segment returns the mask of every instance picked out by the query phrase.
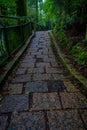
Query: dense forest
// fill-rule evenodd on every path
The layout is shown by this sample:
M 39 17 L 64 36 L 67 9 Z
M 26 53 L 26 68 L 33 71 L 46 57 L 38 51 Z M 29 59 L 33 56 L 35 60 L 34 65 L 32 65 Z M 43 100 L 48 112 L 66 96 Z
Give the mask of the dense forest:
M 66 57 L 70 58 L 71 62 L 80 70 L 87 76 L 87 34 L 87 0 L 45 0 L 20 0 L 13 0 L 15 1 L 9 0 L 10 1 L 4 0 L 0 0 L 0 13 L 1 15 L 16 16 L 29 16 L 35 24 L 35 29 L 38 30 L 53 30 L 53 31 L 55 35 L 56 39 L 60 41 L 60 46 L 68 56 Z M 8 25 L 12 25 L 16 24 L 15 20 L 9 19 L 4 19 L 5 23 Z
M 70 0 L 51 0 L 46 0 L 46 2 L 44 4 L 45 17 L 51 21 L 51 28 L 53 29 L 57 39 L 60 41 L 60 46 L 63 52 L 65 52 L 73 65 L 87 77 L 87 1 L 85 0 L 74 0 L 76 1 Z

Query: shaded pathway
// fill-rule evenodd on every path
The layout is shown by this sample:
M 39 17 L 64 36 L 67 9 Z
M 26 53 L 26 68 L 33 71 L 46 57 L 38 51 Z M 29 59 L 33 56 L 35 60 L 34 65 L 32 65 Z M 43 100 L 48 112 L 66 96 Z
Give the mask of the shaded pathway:
M 11 75 L 7 82 L 8 90 L 5 90 L 5 96 L 1 103 L 0 108 L 1 113 L 0 114 L 0 126 L 1 124 L 0 130 L 4 130 L 5 128 L 9 130 L 67 130 L 86 130 L 87 128 L 87 101 L 83 95 L 74 86 L 69 80 L 69 76 L 67 76 L 66 72 L 59 60 L 57 57 L 57 62 L 55 56 L 51 47 L 51 42 L 47 31 L 36 32 L 36 36 L 32 41 L 32 42 L 30 46 L 25 53 L 16 69 L 15 73 Z

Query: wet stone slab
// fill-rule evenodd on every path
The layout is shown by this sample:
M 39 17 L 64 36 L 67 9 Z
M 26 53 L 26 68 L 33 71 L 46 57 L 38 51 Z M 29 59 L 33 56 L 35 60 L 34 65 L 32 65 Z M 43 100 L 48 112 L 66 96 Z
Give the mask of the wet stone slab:
M 20 74 L 25 74 L 26 70 L 26 68 L 22 69 L 24 68 L 19 68 L 16 73 L 17 75 Z
M 16 111 L 21 111 L 28 110 L 28 104 L 29 102 L 28 95 L 9 95 L 5 96 L 5 97 L 2 102 L 1 104 L 1 108 L 0 109 L 2 113 L 4 113 Z
M 50 130 L 85 130 L 83 126 L 82 122 L 76 110 L 68 110 L 66 111 L 51 111 L 47 112 L 49 124 Z
M 28 68 L 27 70 L 27 74 L 30 74 L 28 73 L 33 74 L 38 74 L 36 73 L 40 74 L 44 73 L 44 68 L 40 67 L 41 68 L 37 67 L 39 68 Z
M 46 62 L 56 62 L 56 59 L 52 58 L 44 58 L 43 61 Z
M 60 93 L 60 94 L 63 107 L 64 108 L 87 108 L 87 101 L 85 97 L 81 94 L 79 92 L 75 93 L 71 93 L 64 92 Z
M 15 77 L 12 81 L 12 83 L 20 83 L 27 82 L 31 80 L 31 75 L 30 74 L 27 74 L 23 75 L 19 75 Z
M 48 55 L 49 53 L 49 52 L 44 50 L 42 53 L 44 55 Z
M 32 63 L 30 62 L 35 63 L 36 61 L 37 60 L 33 58 L 35 57 L 31 55 L 29 56 L 22 61 L 23 64 L 23 62 L 28 64 Z
M 32 74 L 34 68 L 28 68 L 26 73 L 28 74 Z
M 57 93 L 34 93 L 33 96 L 33 105 L 32 109 L 35 110 L 42 110 L 55 109 L 60 109 L 61 108 L 59 100 Z
M 43 58 L 41 57 L 42 58 L 37 58 L 36 61 L 37 63 L 42 62 L 43 62 Z
M 22 113 L 14 115 L 12 118 L 10 125 L 9 130 L 46 130 L 45 125 L 44 113 L 42 112 L 33 112 L 35 113 L 25 112 L 27 113 Z
M 56 81 L 54 80 L 53 82 L 52 80 L 47 83 L 49 84 L 48 87 L 49 91 L 52 92 L 58 92 L 56 91 L 61 92 L 66 91 L 66 88 L 63 82 L 63 81 L 60 80 Z
M 7 118 L 9 117 L 5 116 L 0 116 L 0 130 L 5 130 L 6 128 Z
M 29 68 L 34 68 L 34 63 L 23 63 L 22 62 L 21 67 L 26 68 L 26 67 L 28 68 L 31 67 Z
M 26 84 L 25 87 L 25 93 L 34 92 L 47 92 L 48 91 L 47 84 L 46 82 L 30 82 Z
M 44 55 L 40 54 L 37 54 L 36 57 L 36 62 L 38 63 L 43 62 Z M 39 53 L 41 53 L 40 51 Z
M 34 74 L 33 77 L 33 81 L 41 81 L 52 80 L 52 75 L 50 74 Z
M 50 62 L 42 62 L 40 63 L 36 63 L 36 67 L 51 67 L 50 64 Z
M 81 110 L 80 108 L 79 112 L 80 110 L 80 114 L 85 124 L 86 130 L 87 128 L 87 109 L 83 109 Z
M 21 94 L 22 93 L 23 85 L 24 84 L 9 84 L 9 89 L 8 87 L 9 93 L 10 94 Z
M 66 93 L 60 93 L 62 104 L 64 109 L 65 108 L 73 108 L 77 107 L 76 100 L 76 98 L 75 98 L 73 93 L 68 93 L 64 92 Z

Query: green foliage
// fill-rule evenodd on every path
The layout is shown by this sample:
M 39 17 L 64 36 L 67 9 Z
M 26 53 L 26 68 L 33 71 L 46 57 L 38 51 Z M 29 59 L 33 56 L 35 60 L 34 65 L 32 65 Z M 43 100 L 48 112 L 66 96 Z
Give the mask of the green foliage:
M 8 0 L 0 0 L 0 6 L 1 4 L 8 7 L 15 7 L 15 0 L 11 0 L 7 1 Z
M 15 16 L 16 14 L 16 4 L 15 1 L 17 0 L 8 0 L 10 1 L 6 0 L 0 0 L 0 12 L 2 15 Z M 18 22 L 15 20 L 6 18 L 2 18 L 2 21 L 7 25 L 14 25 Z
M 58 36 L 58 38 L 63 46 L 66 47 L 70 47 L 68 46 L 69 44 L 69 40 L 66 36 L 65 34 L 65 30 L 64 29 L 60 29 L 60 30 L 56 32 L 56 30 L 53 31 L 55 31 L 57 36 Z
M 58 38 L 63 46 L 67 48 L 69 48 L 72 53 L 73 58 L 74 58 L 77 63 L 83 65 L 87 65 L 87 51 L 86 53 L 87 46 L 86 48 L 80 43 L 78 43 L 73 46 L 71 46 L 70 41 L 65 34 L 65 31 L 63 29 L 59 30 L 59 31 L 55 29 L 56 30 L 54 30 L 58 37 Z
M 14 15 L 16 12 L 16 5 L 15 0 L 8 0 L 10 1 L 6 0 L 0 0 L 0 10 L 1 14 L 8 15 Z
M 64 32 L 62 31 L 60 31 L 56 34 L 58 34 L 58 37 L 62 45 L 66 46 L 67 40 L 67 39 Z
M 84 52 L 84 51 L 79 54 L 81 55 L 78 55 L 77 61 L 78 63 L 83 65 L 87 65 L 87 52 Z
M 76 1 L 68 0 L 46 0 L 45 4 L 44 5 L 44 10 L 46 14 L 46 18 L 48 18 L 52 21 L 58 24 L 59 24 L 60 28 L 62 27 L 60 26 L 62 22 L 62 26 L 63 24 L 65 28 L 67 24 L 68 24 L 68 25 L 73 23 L 79 21 L 80 24 L 84 23 L 85 25 L 87 22 L 87 0 L 74 0 Z
M 66 37 L 65 30 L 66 32 L 68 28 L 72 27 L 74 31 L 79 31 L 80 26 L 80 24 L 82 29 L 83 27 L 85 34 L 86 32 L 85 41 L 83 42 L 86 42 L 87 38 L 87 32 L 86 28 L 87 28 L 86 26 L 87 22 L 87 0 L 73 0 L 75 1 L 71 0 L 46 0 L 45 4 L 44 5 L 44 10 L 46 14 L 46 19 L 50 19 L 51 22 L 55 24 L 54 31 L 63 46 L 69 48 L 71 51 L 73 56 L 78 63 L 81 64 L 87 65 L 87 51 L 86 53 L 87 48 L 87 46 L 85 50 L 85 47 L 80 43 L 78 43 L 73 46 L 71 45 L 70 40 Z M 83 26 L 84 24 L 84 28 Z
M 78 43 L 74 46 L 73 46 L 71 51 L 75 59 L 78 63 L 83 65 L 87 65 L 87 53 L 84 47 L 84 45 L 83 47 L 81 43 Z

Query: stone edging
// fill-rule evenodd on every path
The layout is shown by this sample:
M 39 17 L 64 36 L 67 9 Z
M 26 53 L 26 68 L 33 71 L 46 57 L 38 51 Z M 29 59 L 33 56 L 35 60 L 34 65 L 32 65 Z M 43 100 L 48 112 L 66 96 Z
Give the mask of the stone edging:
M 34 36 L 35 35 L 34 32 L 32 34 L 25 43 L 25 44 L 16 55 L 13 60 L 9 62 L 6 66 L 5 71 L 6 69 L 5 73 L 0 76 L 0 88 L 2 86 L 10 73 L 14 67 L 15 66 L 22 55 L 27 48 L 31 40 Z
M 75 68 L 73 68 L 72 64 L 69 63 L 68 60 L 64 54 L 63 55 L 58 45 L 57 44 L 56 40 L 53 35 L 51 31 L 49 34 L 51 38 L 57 53 L 57 54 L 61 59 L 64 65 L 70 73 L 73 77 L 74 75 L 74 78 L 78 80 L 83 86 L 84 88 L 83 89 L 87 91 L 87 79 L 80 74 Z

